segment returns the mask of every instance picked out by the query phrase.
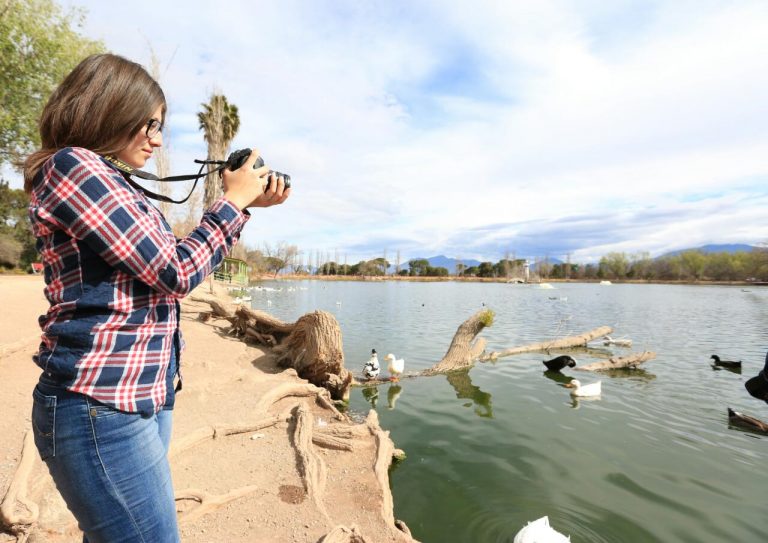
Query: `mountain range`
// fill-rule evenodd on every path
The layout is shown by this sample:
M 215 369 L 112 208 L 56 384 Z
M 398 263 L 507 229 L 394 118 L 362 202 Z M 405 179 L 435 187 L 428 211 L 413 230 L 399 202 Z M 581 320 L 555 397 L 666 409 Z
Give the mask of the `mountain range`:
M 699 251 L 706 254 L 722 252 L 730 253 L 741 252 L 750 252 L 759 248 L 746 244 L 709 244 L 700 247 L 680 249 L 666 253 L 656 258 L 675 256 L 687 251 Z M 440 255 L 425 258 L 432 267 L 445 267 L 451 275 L 456 273 L 456 264 L 460 262 L 468 267 L 477 266 L 482 262 L 474 259 L 458 259 Z M 550 265 L 554 264 L 563 263 L 563 260 L 549 256 L 547 260 Z M 408 269 L 407 261 L 401 265 L 401 269 Z M 390 266 L 390 273 L 394 273 L 394 266 Z M 531 261 L 531 265 L 535 270 L 535 264 Z M 539 259 L 543 262 L 543 258 Z

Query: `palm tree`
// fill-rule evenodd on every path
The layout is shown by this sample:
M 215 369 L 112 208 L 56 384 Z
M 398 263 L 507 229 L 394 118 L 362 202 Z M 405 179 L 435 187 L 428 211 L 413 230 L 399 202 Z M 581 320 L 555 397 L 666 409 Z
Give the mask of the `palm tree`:
M 240 122 L 237 105 L 229 104 L 225 96 L 214 91 L 208 103 L 201 104 L 203 111 L 198 112 L 199 128 L 204 131 L 204 138 L 208 146 L 207 159 L 212 160 L 225 160 L 231 142 L 234 138 L 239 128 Z M 204 202 L 204 209 L 208 208 L 221 196 L 222 192 L 218 174 L 209 173 L 205 181 Z M 209 172 L 214 168 L 209 166 Z

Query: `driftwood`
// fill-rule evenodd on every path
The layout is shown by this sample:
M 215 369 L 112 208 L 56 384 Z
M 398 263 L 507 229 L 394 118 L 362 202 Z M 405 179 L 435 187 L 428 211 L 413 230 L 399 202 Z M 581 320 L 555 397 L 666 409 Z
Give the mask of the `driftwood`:
M 574 370 L 589 371 L 603 371 L 622 368 L 637 368 L 638 365 L 643 363 L 656 357 L 656 353 L 651 351 L 644 351 L 640 353 L 634 353 L 627 356 L 619 357 L 613 357 L 606 361 L 597 362 L 581 366 L 577 366 L 573 368 Z
M 572 336 L 548 341 L 535 343 L 508 349 L 498 352 L 492 352 L 482 358 L 482 360 L 496 360 L 497 358 L 531 352 L 543 352 L 548 353 L 553 350 L 564 349 L 571 347 L 586 347 L 588 342 L 600 337 L 608 335 L 612 332 L 612 328 L 608 326 L 603 326 L 590 331 L 576 336 Z

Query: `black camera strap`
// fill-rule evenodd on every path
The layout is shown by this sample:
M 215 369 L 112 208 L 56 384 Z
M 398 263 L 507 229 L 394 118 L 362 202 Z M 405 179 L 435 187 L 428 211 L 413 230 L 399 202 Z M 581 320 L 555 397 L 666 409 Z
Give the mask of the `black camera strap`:
M 186 202 L 191 196 L 195 189 L 200 178 L 206 177 L 208 174 L 219 172 L 227 167 L 227 162 L 219 160 L 201 160 L 195 159 L 194 162 L 201 164 L 198 174 L 194 174 L 171 176 L 161 178 L 154 174 L 137 169 L 112 156 L 105 155 L 102 157 L 121 172 L 126 180 L 132 187 L 141 192 L 149 198 L 165 202 L 179 204 Z M 189 193 L 184 199 L 176 200 L 164 195 L 158 194 L 142 186 L 132 179 L 131 176 L 135 176 L 147 180 L 162 182 L 172 182 L 195 181 Z M 210 171 L 202 173 L 206 165 L 216 165 L 217 167 Z

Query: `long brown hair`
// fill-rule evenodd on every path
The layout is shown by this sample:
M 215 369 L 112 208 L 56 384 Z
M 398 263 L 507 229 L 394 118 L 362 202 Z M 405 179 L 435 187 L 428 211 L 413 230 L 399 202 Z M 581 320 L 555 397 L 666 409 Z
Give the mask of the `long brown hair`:
M 161 106 L 164 121 L 167 106 L 162 89 L 141 65 L 114 54 L 100 54 L 87 57 L 72 70 L 52 94 L 43 110 L 39 125 L 42 148 L 28 156 L 24 163 L 24 191 L 31 192 L 33 179 L 45 162 L 60 149 L 67 147 L 82 147 L 99 154 L 116 154 L 127 146 L 130 140 L 146 123 L 157 108 Z

